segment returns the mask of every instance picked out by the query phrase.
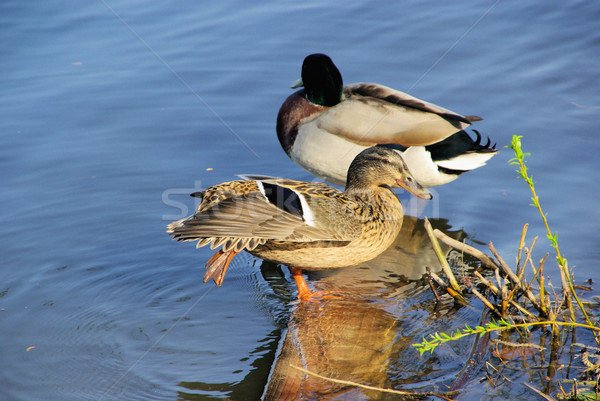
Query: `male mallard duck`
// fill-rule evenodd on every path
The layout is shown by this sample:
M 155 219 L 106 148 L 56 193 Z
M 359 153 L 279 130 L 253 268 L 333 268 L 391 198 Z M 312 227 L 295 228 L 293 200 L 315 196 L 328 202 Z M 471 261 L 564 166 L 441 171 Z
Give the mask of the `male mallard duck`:
M 482 118 L 471 116 L 464 116 L 382 85 L 370 83 L 359 83 L 343 86 L 341 74 L 329 57 L 323 54 L 313 54 L 306 57 L 302 66 L 302 77 L 292 88 L 305 86 L 287 98 L 279 110 L 277 121 L 277 134 L 283 148 L 291 159 L 306 170 L 330 182 L 343 185 L 348 167 L 353 158 L 363 149 L 379 144 L 392 146 L 401 151 L 410 171 L 420 184 L 427 187 L 441 185 L 454 180 L 462 173 L 484 165 L 497 152 L 489 141 L 484 145 L 480 144 L 481 137 L 476 130 L 477 138 L 474 142 L 463 129 Z
M 263 179 L 226 182 L 191 195 L 201 197 L 202 201 L 193 215 L 169 224 L 167 232 L 178 241 L 198 241 L 197 248 L 211 243 L 211 249 L 222 247 L 207 261 L 204 282 L 212 278 L 220 286 L 229 263 L 236 254 L 244 250 L 260 258 L 289 266 L 298 286 L 299 298 L 308 298 L 311 294 L 302 276 L 301 269 L 318 270 L 350 266 L 375 258 L 393 242 L 402 224 L 403 214 L 401 203 L 390 188 L 405 188 L 416 196 L 430 200 L 432 195 L 412 177 L 398 151 L 381 147 L 373 147 L 363 151 L 354 159 L 349 168 L 346 189 L 342 192 L 323 183 L 298 181 L 286 179 Z

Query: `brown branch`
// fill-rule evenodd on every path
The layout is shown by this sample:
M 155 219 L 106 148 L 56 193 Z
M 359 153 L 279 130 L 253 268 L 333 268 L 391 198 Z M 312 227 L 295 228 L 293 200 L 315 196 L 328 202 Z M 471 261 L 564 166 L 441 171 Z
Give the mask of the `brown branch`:
M 474 286 L 471 286 L 471 290 L 473 294 L 483 302 L 485 306 L 489 308 L 492 311 L 498 316 L 502 317 L 502 316 L 499 311 L 495 308 L 495 306 L 488 301 Z
M 424 220 L 424 225 L 431 242 L 434 250 L 440 262 L 443 271 L 449 281 L 450 285 L 454 291 L 458 293 L 462 296 L 460 287 L 446 259 L 436 238 L 433 233 L 432 227 L 426 216 Z
M 497 295 L 499 290 L 498 289 L 495 285 L 484 277 L 478 272 L 474 270 L 474 275 L 485 285 L 495 294 Z M 536 317 L 532 314 L 526 309 L 516 302 L 512 300 L 509 300 L 510 304 L 528 317 L 530 318 L 534 318 Z
M 437 302 L 440 303 L 441 301 L 440 297 L 437 292 L 433 284 L 432 278 L 430 274 L 428 274 L 427 279 L 428 279 L 428 283 L 435 297 Z M 430 273 L 430 268 L 428 267 L 426 267 L 427 273 Z
M 428 275 L 442 288 L 451 296 L 453 297 L 455 301 L 462 305 L 466 306 L 469 304 L 464 297 L 459 293 L 449 286 L 436 274 L 432 272 L 430 268 L 426 266 L 426 270 Z
M 556 401 L 556 399 L 547 395 L 536 389 L 532 386 L 527 383 L 523 383 L 523 385 L 527 387 L 536 393 L 540 396 L 549 401 Z
M 480 260 L 482 264 L 482 266 L 493 269 L 497 269 L 498 267 L 486 254 L 477 249 L 462 242 L 456 240 L 450 237 L 438 229 L 433 230 L 433 232 L 436 237 L 443 242 L 451 247 L 461 251 L 474 257 Z
M 523 227 L 519 245 L 518 249 L 517 264 L 517 272 L 519 272 L 521 264 L 521 256 L 522 250 L 524 246 L 525 238 L 528 227 L 528 223 L 525 223 Z M 524 262 L 523 267 L 527 264 L 525 263 Z
M 357 387 L 370 390 L 401 395 L 416 398 L 423 398 L 433 396 L 446 400 L 453 401 L 447 397 L 458 395 L 458 391 L 453 391 L 440 393 L 430 392 L 413 392 L 382 388 L 366 385 L 350 381 L 326 377 L 294 365 L 290 364 L 291 367 L 311 376 L 327 381 L 339 384 Z
M 495 257 L 499 260 L 501 268 L 507 275 L 513 283 L 514 285 L 519 287 L 523 290 L 525 295 L 536 309 L 545 316 L 545 311 L 540 305 L 535 298 L 534 294 L 528 289 L 524 288 L 521 281 L 508 265 L 502 259 L 494 247 L 492 242 L 490 242 L 489 247 Z

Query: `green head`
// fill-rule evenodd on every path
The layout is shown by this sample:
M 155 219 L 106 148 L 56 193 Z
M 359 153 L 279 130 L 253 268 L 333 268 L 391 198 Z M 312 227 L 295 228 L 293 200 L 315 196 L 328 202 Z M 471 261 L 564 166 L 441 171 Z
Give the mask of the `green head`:
M 343 83 L 342 77 L 339 71 L 330 58 L 324 54 L 311 54 L 305 58 L 302 66 L 301 81 L 297 81 L 292 87 L 297 87 L 304 86 L 307 98 L 311 102 L 318 105 L 330 107 L 339 103 L 342 97 Z

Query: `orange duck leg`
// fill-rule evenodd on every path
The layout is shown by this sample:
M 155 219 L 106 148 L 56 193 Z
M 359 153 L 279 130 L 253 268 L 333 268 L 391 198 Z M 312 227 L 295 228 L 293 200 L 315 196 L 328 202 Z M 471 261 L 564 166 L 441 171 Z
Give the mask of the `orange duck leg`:
M 308 286 L 305 280 L 302 275 L 302 271 L 300 268 L 290 267 L 290 270 L 292 274 L 298 288 L 298 299 L 307 300 L 313 295 Z
M 224 252 L 223 250 L 218 250 L 206 263 L 206 269 L 204 277 L 204 284 L 212 278 L 217 286 L 221 286 L 228 267 L 233 257 L 239 253 L 232 250 Z M 302 269 L 293 267 L 290 267 L 290 270 L 296 283 L 298 290 L 298 299 L 305 301 L 313 300 L 318 297 L 329 298 L 336 298 L 338 297 L 328 296 L 326 291 L 311 292 L 302 274 Z

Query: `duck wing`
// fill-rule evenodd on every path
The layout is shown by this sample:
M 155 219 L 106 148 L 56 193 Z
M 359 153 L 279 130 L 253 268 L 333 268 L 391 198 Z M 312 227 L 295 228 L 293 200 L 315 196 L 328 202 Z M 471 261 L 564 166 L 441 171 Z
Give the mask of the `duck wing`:
M 371 146 L 377 144 L 398 144 L 406 147 L 430 145 L 440 141 L 465 128 L 474 121 L 480 120 L 479 117 L 461 115 L 431 103 L 421 100 L 403 92 L 382 85 L 367 83 L 357 83 L 344 86 L 343 101 L 323 112 L 315 122 L 319 128 L 345 138 L 350 141 L 365 146 Z
M 466 124 L 470 124 L 475 121 L 480 121 L 482 118 L 475 116 L 464 116 L 442 107 L 417 98 L 404 92 L 379 84 L 367 83 L 356 83 L 344 86 L 344 95 L 350 98 L 361 98 L 368 97 L 380 100 L 398 106 L 416 109 L 424 112 L 436 114 L 449 120 L 454 120 L 462 122 Z
M 347 217 L 347 224 L 329 225 L 315 219 L 315 214 L 307 201 L 312 195 L 304 194 L 294 188 L 295 180 L 266 180 L 264 181 L 236 181 L 212 187 L 201 193 L 203 200 L 194 215 L 169 224 L 168 231 L 175 239 L 182 241 L 200 240 L 198 245 L 202 246 L 212 242 L 213 249 L 225 243 L 224 250 L 233 249 L 237 251 L 245 248 L 250 250 L 269 240 L 303 242 L 324 240 L 339 241 L 351 241 L 360 235 L 360 222 Z M 324 196 L 323 207 L 338 208 L 337 201 Z M 333 188 L 320 184 L 334 191 L 340 192 Z M 320 185 L 313 189 L 318 192 Z

